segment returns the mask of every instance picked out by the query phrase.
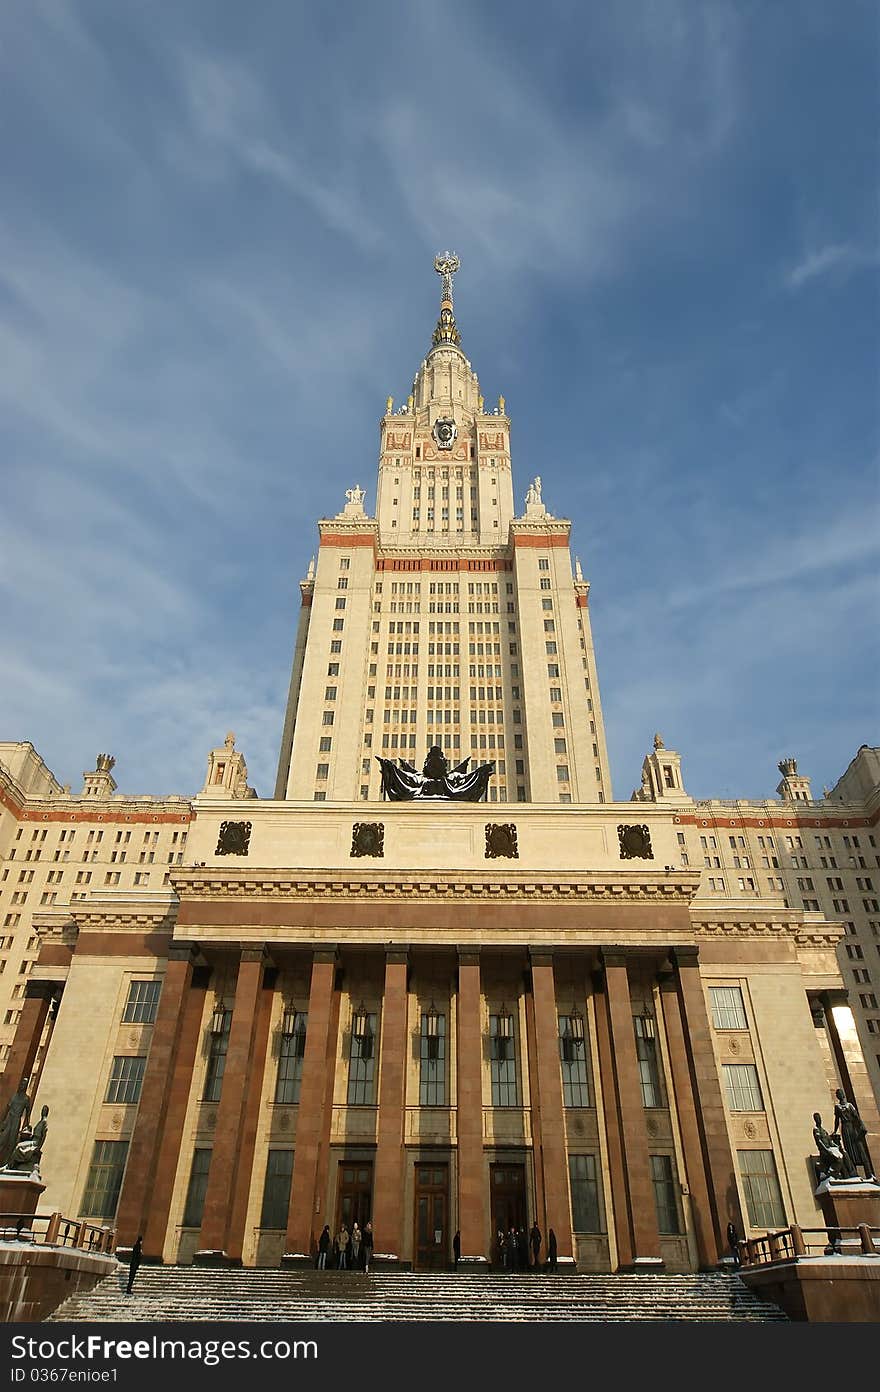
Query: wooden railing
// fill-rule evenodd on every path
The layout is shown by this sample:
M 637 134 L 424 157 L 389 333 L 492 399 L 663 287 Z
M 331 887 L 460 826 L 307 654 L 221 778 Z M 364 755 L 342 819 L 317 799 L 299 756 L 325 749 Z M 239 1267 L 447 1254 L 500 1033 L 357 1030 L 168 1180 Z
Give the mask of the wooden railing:
M 47 1215 L 0 1213 L 0 1240 L 69 1248 L 104 1254 L 112 1254 L 115 1249 L 115 1234 L 112 1229 L 91 1224 L 84 1221 L 67 1219 L 60 1212 Z
M 844 1239 L 850 1254 L 880 1256 L 880 1228 L 862 1224 L 855 1227 L 831 1227 L 806 1229 L 794 1224 L 787 1228 L 767 1233 L 762 1236 L 740 1240 L 739 1249 L 742 1267 L 762 1265 L 780 1261 L 794 1261 L 808 1256 L 841 1254 L 844 1250 Z

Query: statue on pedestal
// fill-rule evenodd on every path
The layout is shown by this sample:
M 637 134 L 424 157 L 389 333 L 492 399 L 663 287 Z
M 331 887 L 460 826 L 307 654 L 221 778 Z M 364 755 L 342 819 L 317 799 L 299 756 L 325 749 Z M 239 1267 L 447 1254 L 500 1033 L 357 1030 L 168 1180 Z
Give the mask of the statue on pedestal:
M 847 1099 L 842 1089 L 838 1088 L 835 1095 L 837 1100 L 834 1108 L 835 1124 L 834 1137 L 837 1141 L 840 1132 L 839 1141 L 852 1164 L 854 1173 L 857 1173 L 857 1167 L 862 1166 L 865 1171 L 865 1178 L 870 1181 L 874 1179 L 874 1170 L 866 1143 L 867 1129 L 859 1114 L 856 1105 Z
M 813 1116 L 814 1121 L 813 1136 L 818 1152 L 817 1174 L 819 1183 L 829 1180 L 839 1180 L 855 1178 L 856 1173 L 849 1157 L 836 1136 L 830 1135 L 822 1125 L 820 1113 L 816 1112 Z
M 27 1085 L 29 1080 L 26 1076 L 21 1079 L 18 1090 L 9 1101 L 0 1121 L 0 1168 L 7 1167 L 19 1141 L 23 1121 L 26 1126 L 30 1119 L 31 1103 L 27 1093 Z
M 6 1169 L 31 1172 L 38 1169 L 48 1127 L 47 1119 L 49 1110 L 48 1105 L 43 1105 L 40 1118 L 32 1130 L 25 1128 L 22 1133 Z

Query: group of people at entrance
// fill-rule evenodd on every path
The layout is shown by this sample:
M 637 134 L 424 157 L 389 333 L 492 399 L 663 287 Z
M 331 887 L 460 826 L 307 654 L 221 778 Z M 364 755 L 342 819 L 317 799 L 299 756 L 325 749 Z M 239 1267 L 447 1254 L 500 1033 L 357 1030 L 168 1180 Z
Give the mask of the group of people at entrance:
M 538 1271 L 542 1267 L 541 1252 L 543 1237 L 536 1221 L 528 1232 L 524 1226 L 520 1227 L 511 1226 L 506 1233 L 500 1225 L 496 1234 L 496 1248 L 495 1257 L 496 1265 L 507 1271 L 534 1269 Z M 546 1267 L 555 1272 L 557 1264 L 557 1240 L 552 1227 L 548 1233 Z
M 318 1250 L 315 1267 L 320 1270 L 333 1269 L 371 1271 L 374 1241 L 371 1221 L 367 1221 L 362 1231 L 355 1220 L 350 1229 L 344 1222 L 335 1238 L 331 1235 L 329 1224 L 325 1224 L 318 1241 Z

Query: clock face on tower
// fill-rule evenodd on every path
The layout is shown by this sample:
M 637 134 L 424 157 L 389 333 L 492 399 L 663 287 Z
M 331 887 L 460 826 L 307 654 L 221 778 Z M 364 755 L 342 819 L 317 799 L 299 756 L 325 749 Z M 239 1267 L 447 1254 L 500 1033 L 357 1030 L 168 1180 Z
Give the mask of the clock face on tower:
M 439 418 L 435 421 L 432 433 L 434 440 L 440 449 L 451 449 L 457 434 L 457 427 L 455 421 L 451 418 Z

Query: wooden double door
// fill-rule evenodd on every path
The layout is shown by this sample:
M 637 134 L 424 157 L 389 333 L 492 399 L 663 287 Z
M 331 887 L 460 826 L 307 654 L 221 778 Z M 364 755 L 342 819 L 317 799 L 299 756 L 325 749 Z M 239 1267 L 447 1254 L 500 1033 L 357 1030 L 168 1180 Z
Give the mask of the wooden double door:
M 447 1163 L 417 1162 L 415 1166 L 414 1231 L 413 1242 L 413 1266 L 419 1270 L 445 1269 L 452 1257 L 451 1238 L 448 1227 L 449 1199 L 449 1167 Z

